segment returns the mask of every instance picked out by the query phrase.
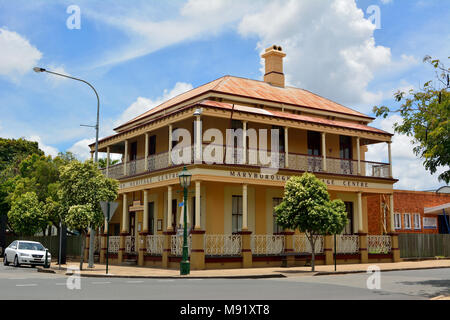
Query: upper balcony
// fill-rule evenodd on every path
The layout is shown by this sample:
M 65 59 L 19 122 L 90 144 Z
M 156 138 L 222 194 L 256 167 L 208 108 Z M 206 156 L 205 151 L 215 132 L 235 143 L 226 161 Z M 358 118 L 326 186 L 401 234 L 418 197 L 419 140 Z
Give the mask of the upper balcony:
M 256 115 L 246 110 L 235 110 L 232 117 L 224 110 L 203 108 L 201 116 L 193 112 L 196 106 L 191 106 L 176 114 L 164 117 L 150 124 L 104 139 L 99 148 L 100 152 L 112 153 L 121 154 L 123 163 L 105 168 L 103 173 L 114 179 L 125 179 L 140 175 L 167 170 L 186 164 L 233 166 L 250 169 L 275 168 L 285 171 L 304 172 L 392 179 L 391 143 L 389 133 L 350 121 L 336 121 L 317 117 L 307 122 L 280 116 L 267 115 L 261 111 Z M 389 154 L 385 158 L 386 162 L 375 162 L 366 160 L 367 145 L 387 142 Z M 181 140 L 187 147 L 183 155 L 184 159 L 182 163 L 173 158 L 172 149 L 179 145 Z M 212 147 L 218 155 L 213 160 L 207 159 Z M 180 138 L 176 135 L 177 129 L 182 129 L 188 136 Z M 241 132 L 241 135 L 230 135 L 229 128 Z M 279 132 L 276 137 L 269 134 L 275 129 Z
M 297 153 L 275 153 L 273 154 L 269 151 L 260 151 L 252 149 L 247 149 L 245 158 L 242 148 L 232 148 L 215 146 L 223 161 L 215 162 L 210 159 L 206 159 L 196 156 L 196 153 L 203 155 L 206 144 L 199 150 L 194 146 L 186 148 L 180 152 L 180 157 L 186 158 L 184 152 L 188 153 L 189 160 L 181 163 L 173 161 L 169 151 L 156 154 L 112 166 L 102 170 L 104 174 L 111 178 L 122 179 L 172 168 L 187 164 L 211 164 L 228 166 L 233 165 L 245 166 L 249 168 L 278 168 L 282 170 L 290 170 L 302 172 L 325 173 L 332 174 L 382 178 L 391 178 L 391 164 L 361 160 L 345 159 L 331 157 L 315 156 Z

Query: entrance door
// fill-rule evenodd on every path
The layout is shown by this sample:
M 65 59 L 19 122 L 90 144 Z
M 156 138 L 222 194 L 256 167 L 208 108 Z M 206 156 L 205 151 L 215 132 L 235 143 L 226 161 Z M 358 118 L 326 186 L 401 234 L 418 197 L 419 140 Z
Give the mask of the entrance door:
M 131 142 L 130 162 L 130 175 L 136 174 L 136 169 L 137 151 L 137 142 L 133 142 L 132 144 Z
M 148 205 L 148 231 L 150 235 L 154 235 L 155 234 L 154 227 L 154 202 L 149 202 Z
M 353 168 L 352 161 L 353 157 L 352 150 L 352 138 L 349 136 L 340 136 L 340 147 L 341 169 L 341 174 L 353 174 Z

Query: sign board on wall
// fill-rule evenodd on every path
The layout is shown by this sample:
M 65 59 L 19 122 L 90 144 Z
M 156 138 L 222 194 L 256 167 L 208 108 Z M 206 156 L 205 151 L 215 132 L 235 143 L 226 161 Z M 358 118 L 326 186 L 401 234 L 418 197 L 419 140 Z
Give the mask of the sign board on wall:
M 437 229 L 437 218 L 435 217 L 424 217 L 423 220 L 423 228 L 426 229 Z

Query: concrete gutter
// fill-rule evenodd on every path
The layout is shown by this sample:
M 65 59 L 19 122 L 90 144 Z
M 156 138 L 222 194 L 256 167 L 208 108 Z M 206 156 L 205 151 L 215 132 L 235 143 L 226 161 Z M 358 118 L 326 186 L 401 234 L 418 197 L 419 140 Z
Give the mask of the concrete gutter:
M 254 279 L 277 278 L 285 278 L 286 276 L 282 274 L 264 274 L 242 275 L 233 275 L 225 276 L 227 275 L 217 276 L 190 276 L 192 275 L 184 276 L 151 276 L 129 275 L 125 275 L 103 274 L 93 274 L 81 273 L 80 275 L 81 277 L 104 278 L 117 278 L 140 279 Z M 73 273 L 65 273 L 65 275 L 69 276 L 73 275 Z
M 422 267 L 402 268 L 398 268 L 380 269 L 380 272 L 404 271 L 424 270 L 433 269 L 447 269 L 450 267 L 446 266 L 438 266 L 434 267 Z M 355 274 L 353 273 L 367 273 L 367 270 L 353 270 L 351 271 L 346 271 L 326 272 L 320 272 L 320 271 L 315 274 L 313 274 L 313 276 L 332 275 Z

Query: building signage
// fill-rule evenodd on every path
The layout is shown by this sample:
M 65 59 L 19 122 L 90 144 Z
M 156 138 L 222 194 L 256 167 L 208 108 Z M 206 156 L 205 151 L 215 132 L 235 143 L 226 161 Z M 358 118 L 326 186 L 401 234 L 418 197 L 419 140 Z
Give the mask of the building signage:
M 433 217 L 434 218 L 428 217 L 424 217 L 423 220 L 423 228 L 426 229 L 437 229 L 437 218 Z
M 143 185 L 159 182 L 172 179 L 177 179 L 178 177 L 178 173 L 168 173 L 170 174 L 166 174 L 147 178 L 121 183 L 119 186 L 120 189 L 129 188 L 138 186 Z
M 279 174 L 272 175 L 250 172 L 230 171 L 230 176 L 233 177 L 246 178 L 262 180 L 275 181 L 286 181 L 292 176 L 284 175 L 277 175 Z M 362 187 L 369 188 L 369 182 L 355 181 L 343 180 L 327 179 L 319 179 L 328 185 L 340 186 L 351 187 Z
M 268 174 L 256 172 L 237 171 L 231 170 L 227 171 L 221 170 L 195 168 L 191 170 L 192 175 L 205 175 L 217 177 L 227 177 L 236 178 L 244 180 L 253 180 L 273 182 L 286 182 L 292 175 Z M 377 183 L 372 183 L 363 181 L 345 180 L 329 178 L 320 178 L 324 183 L 330 186 L 349 188 L 353 187 L 358 188 L 377 188 L 384 187 L 389 188 L 389 186 L 381 185 Z M 122 183 L 120 185 L 120 189 L 124 189 L 136 187 L 169 180 L 178 179 L 178 173 L 176 172 L 149 177 Z

